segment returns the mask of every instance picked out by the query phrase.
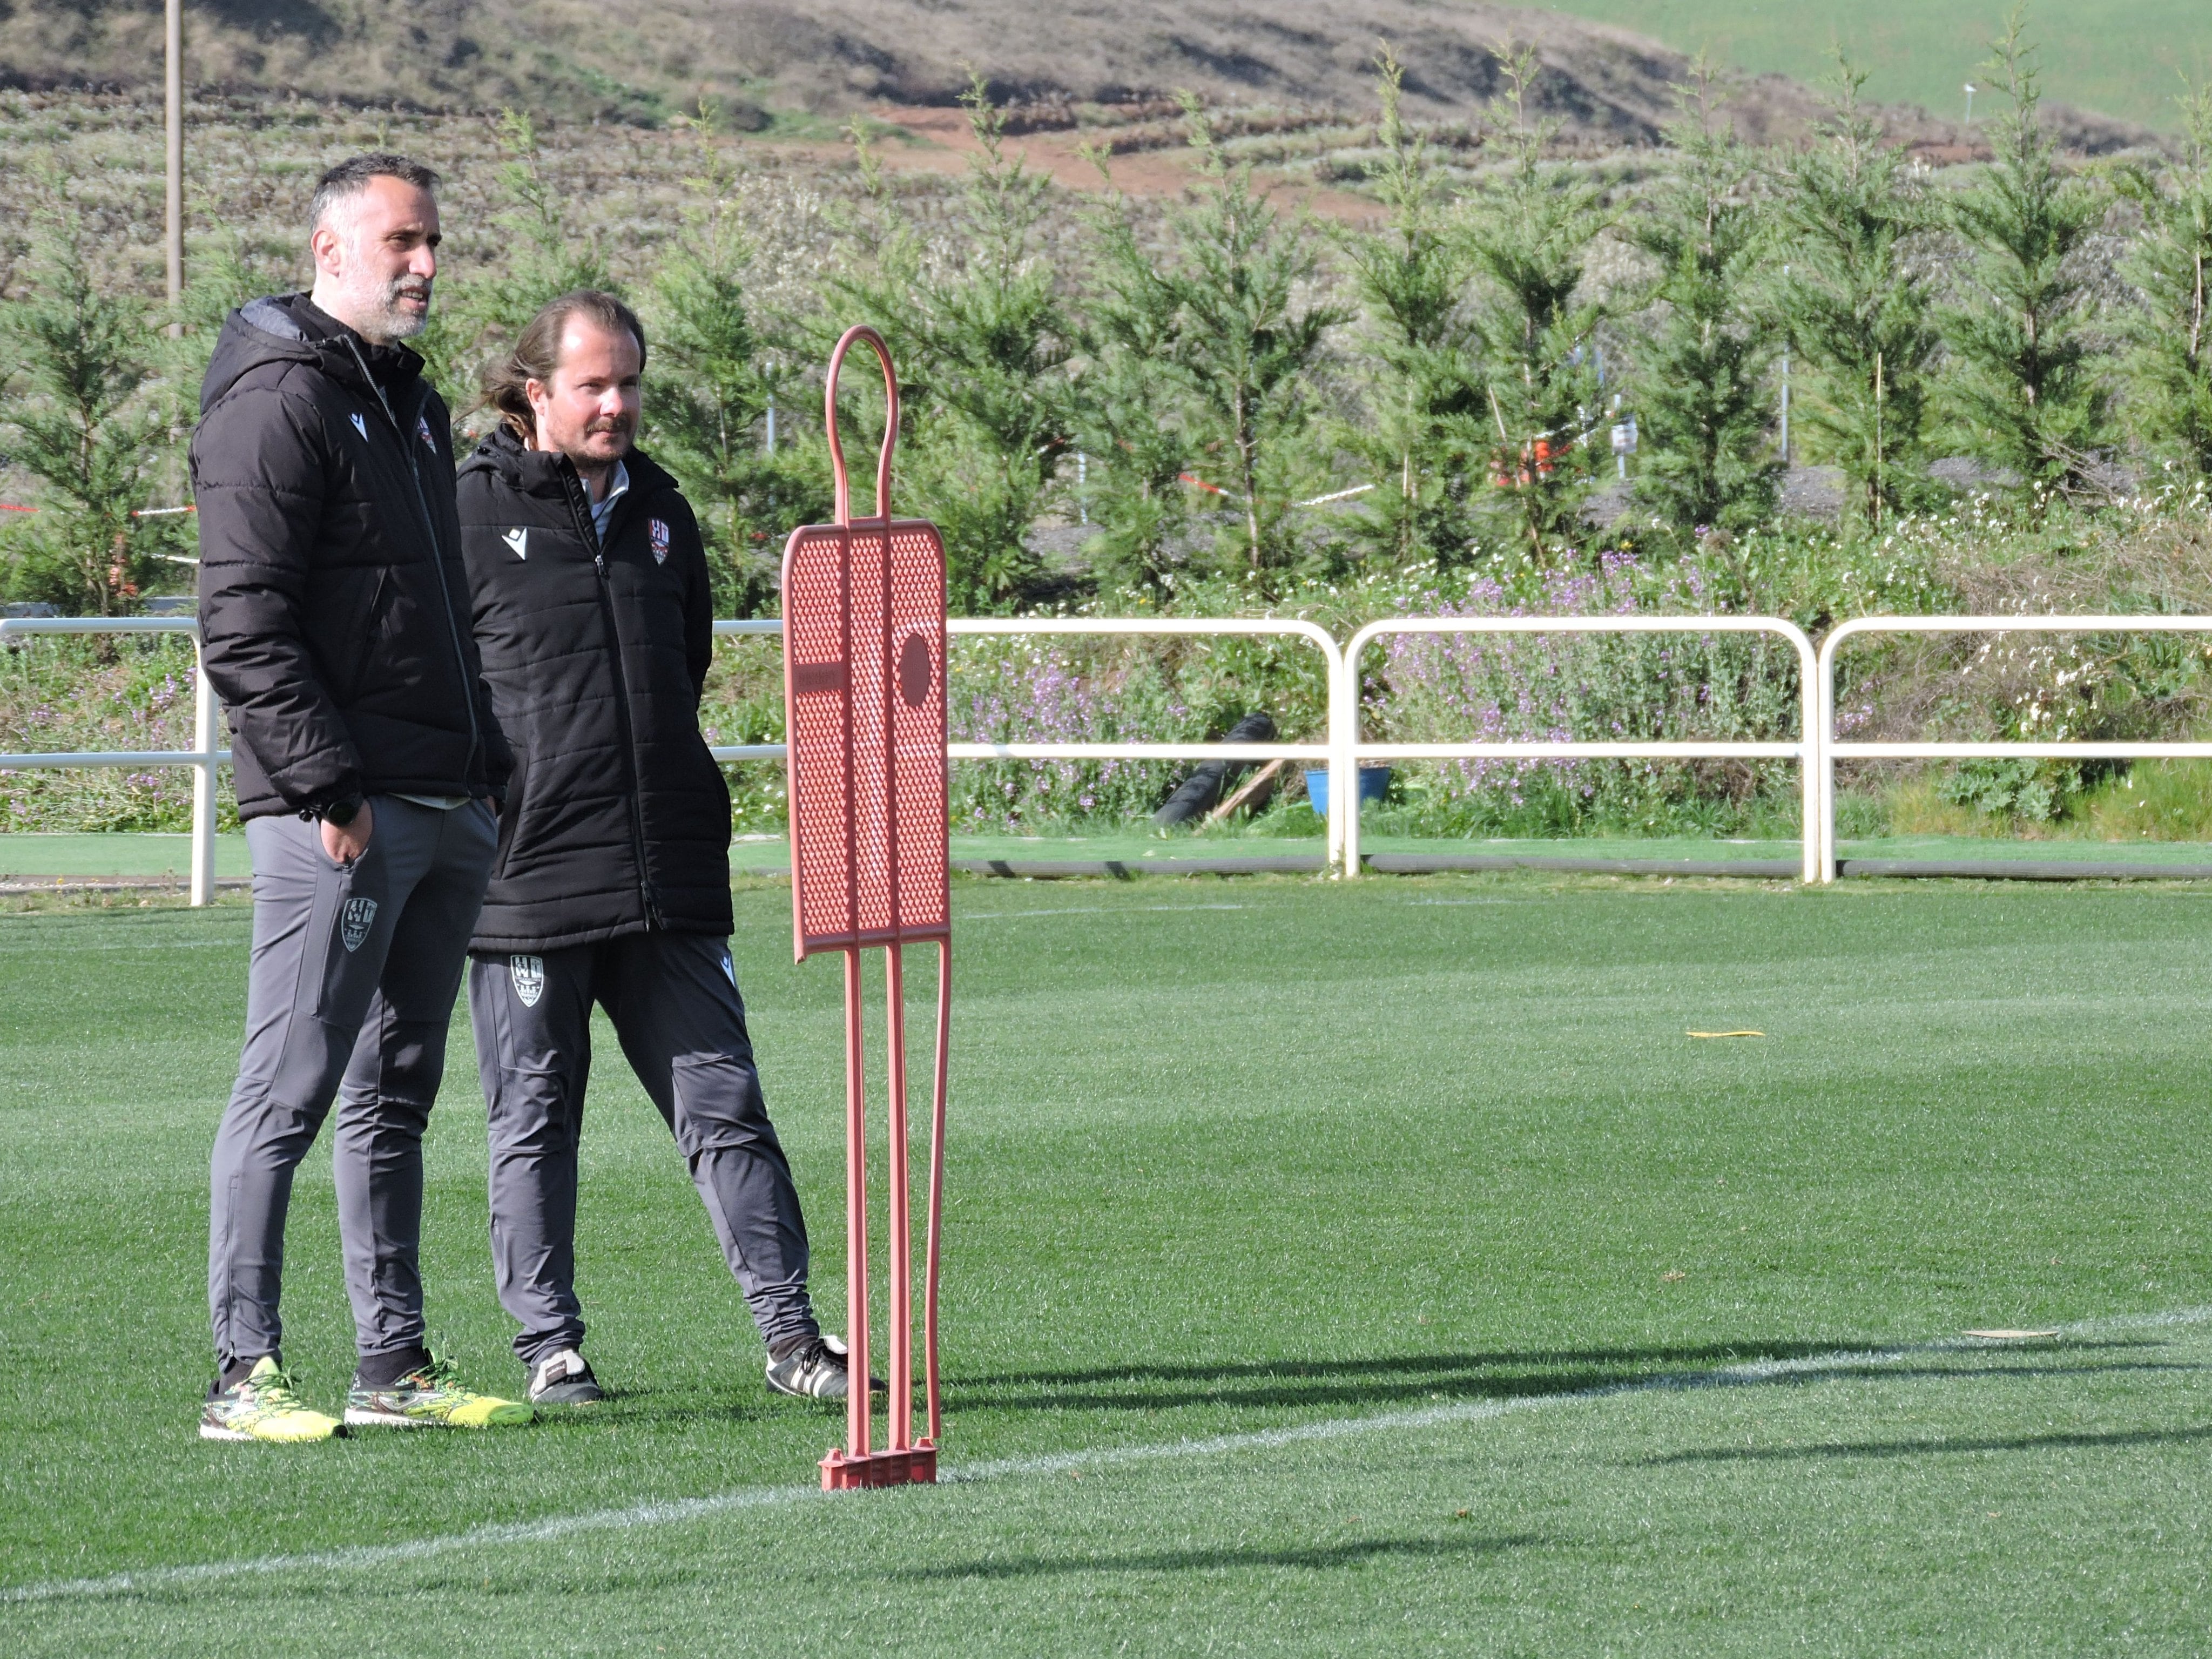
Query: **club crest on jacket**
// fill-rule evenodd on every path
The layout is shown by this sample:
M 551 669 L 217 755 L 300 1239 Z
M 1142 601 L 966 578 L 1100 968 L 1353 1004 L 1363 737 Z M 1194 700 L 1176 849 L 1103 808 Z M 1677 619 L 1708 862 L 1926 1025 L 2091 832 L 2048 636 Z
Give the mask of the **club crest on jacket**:
M 347 900 L 341 910 L 341 939 L 344 948 L 349 954 L 357 951 L 370 933 L 378 908 L 378 901 L 373 897 L 356 896 Z
M 427 416 L 418 413 L 417 422 L 417 436 L 434 457 L 438 453 L 437 446 L 427 420 Z
M 541 998 L 544 986 L 544 958 L 539 955 L 515 954 L 510 956 L 510 976 L 517 997 L 526 1007 L 534 1007 Z
M 650 541 L 656 565 L 664 564 L 671 548 L 671 532 L 666 521 L 655 518 L 649 521 Z
M 522 526 L 508 530 L 502 534 L 502 540 L 519 559 L 526 561 L 527 526 Z

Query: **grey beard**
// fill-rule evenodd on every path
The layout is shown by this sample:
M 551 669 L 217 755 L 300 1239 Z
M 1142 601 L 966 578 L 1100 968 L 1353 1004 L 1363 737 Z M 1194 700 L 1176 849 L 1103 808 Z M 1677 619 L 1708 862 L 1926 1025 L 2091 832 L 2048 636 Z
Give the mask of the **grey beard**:
M 410 338 L 422 332 L 428 324 L 429 310 L 427 305 L 420 315 L 401 309 L 398 303 L 400 290 L 395 286 L 383 295 L 378 307 L 381 331 L 386 338 L 395 340 Z

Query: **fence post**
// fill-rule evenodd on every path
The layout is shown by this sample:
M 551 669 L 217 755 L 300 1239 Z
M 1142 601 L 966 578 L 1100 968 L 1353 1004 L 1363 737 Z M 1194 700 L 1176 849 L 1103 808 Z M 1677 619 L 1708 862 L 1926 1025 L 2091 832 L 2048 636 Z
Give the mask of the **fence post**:
M 1801 879 L 1807 884 L 1826 882 L 1832 878 L 1827 813 L 1829 800 L 1825 717 L 1827 705 L 1820 659 L 1801 632 L 1795 642 L 1800 661 L 1802 741 L 1801 780 L 1802 819 Z
M 214 896 L 216 804 L 216 698 L 204 669 L 198 632 L 195 629 L 194 748 L 200 758 L 195 763 L 191 859 L 191 906 L 200 907 L 210 904 Z
M 1836 732 L 1834 676 L 1836 656 L 1843 629 L 1833 629 L 1822 641 L 1819 651 L 1817 717 L 1819 795 L 1817 807 L 1819 835 L 1817 871 L 1814 878 L 1821 884 L 1832 884 L 1838 879 L 1837 838 L 1835 830 L 1835 765 L 1832 747 Z
M 1328 819 L 1328 864 L 1332 874 L 1343 879 L 1358 877 L 1361 868 L 1358 839 L 1358 809 L 1355 747 L 1358 738 L 1360 635 L 1357 632 L 1335 664 L 1329 690 L 1328 741 L 1329 811 Z

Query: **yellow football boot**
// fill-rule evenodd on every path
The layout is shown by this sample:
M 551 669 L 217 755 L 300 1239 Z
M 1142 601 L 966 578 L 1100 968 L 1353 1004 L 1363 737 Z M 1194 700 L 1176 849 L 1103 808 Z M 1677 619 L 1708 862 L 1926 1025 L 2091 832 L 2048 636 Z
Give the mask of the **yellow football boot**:
M 535 1412 L 529 1404 L 476 1393 L 459 1383 L 453 1362 L 433 1358 L 429 1363 L 387 1385 L 372 1388 L 356 1382 L 349 1395 L 344 1420 L 349 1426 L 479 1428 L 524 1425 L 533 1421 Z
M 213 1395 L 204 1405 L 198 1431 L 202 1438 L 220 1441 L 295 1443 L 325 1440 L 344 1435 L 344 1429 L 337 1419 L 301 1406 L 294 1393 L 291 1381 L 272 1357 L 264 1356 L 243 1382 Z

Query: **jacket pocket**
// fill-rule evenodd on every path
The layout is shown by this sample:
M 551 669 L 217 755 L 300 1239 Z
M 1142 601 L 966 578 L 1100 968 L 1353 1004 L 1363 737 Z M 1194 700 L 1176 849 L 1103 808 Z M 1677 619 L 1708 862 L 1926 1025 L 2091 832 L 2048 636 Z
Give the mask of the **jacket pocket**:
M 529 759 L 527 748 L 516 745 L 514 769 L 508 781 L 504 806 L 499 818 L 497 843 L 493 868 L 493 878 L 496 879 L 505 875 L 515 847 L 518 829 L 525 805 Z
M 323 658 L 328 678 L 327 689 L 333 701 L 343 707 L 357 702 L 362 681 L 390 601 L 392 578 L 388 566 L 380 566 L 373 572 L 356 571 L 325 603 L 311 609 L 311 637 Z

